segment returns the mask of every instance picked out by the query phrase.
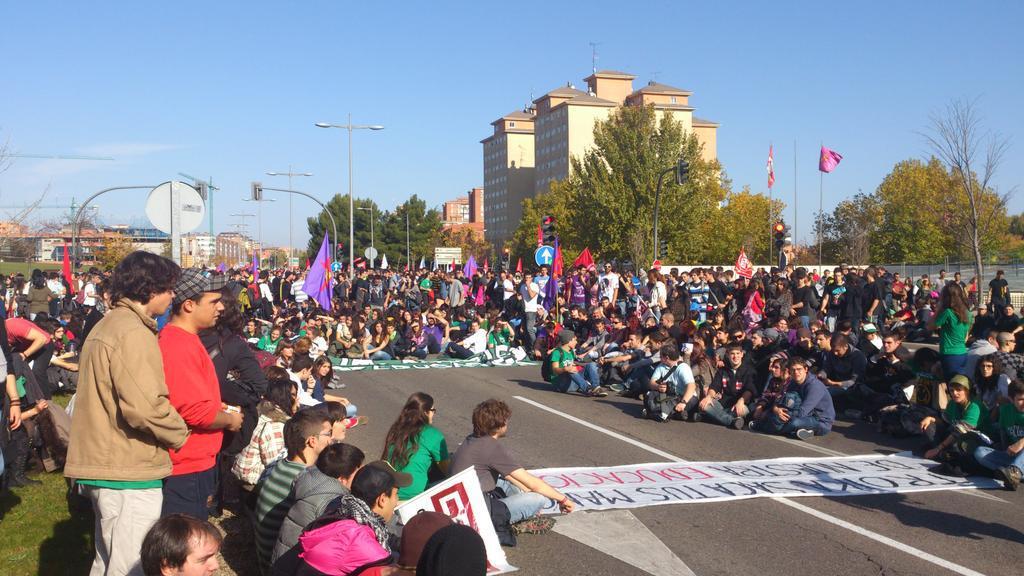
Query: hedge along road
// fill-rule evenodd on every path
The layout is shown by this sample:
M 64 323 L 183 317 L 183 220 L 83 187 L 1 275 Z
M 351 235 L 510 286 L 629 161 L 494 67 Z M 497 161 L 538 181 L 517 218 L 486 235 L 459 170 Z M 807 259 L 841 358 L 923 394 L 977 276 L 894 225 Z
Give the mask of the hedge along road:
M 1024 561 L 1024 496 L 1019 492 L 965 490 L 835 498 L 757 499 L 632 509 L 631 513 L 696 575 L 754 573 L 801 575 L 903 573 L 1016 574 Z M 656 422 L 638 419 L 640 402 L 612 396 L 598 400 L 556 393 L 540 381 L 537 367 L 346 373 L 342 377 L 348 388 L 340 391 L 360 407 L 360 414 L 370 417 L 370 424 L 350 431 L 349 440 L 364 450 L 370 459 L 380 457 L 387 429 L 410 393 L 421 390 L 434 396 L 437 410 L 434 423 L 446 436 L 451 452 L 471 430 L 471 411 L 478 402 L 493 397 L 509 403 L 513 414 L 505 444 L 526 469 L 578 466 L 607 466 L 670 461 L 725 461 L 797 456 L 884 454 L 910 449 L 915 441 L 900 441 L 878 434 L 869 425 L 838 422 L 831 435 L 804 443 L 701 423 Z M 601 527 L 591 543 L 609 554 L 557 533 L 521 536 L 519 546 L 506 550 L 510 562 L 526 574 L 648 574 L 614 543 L 630 540 L 630 534 L 617 535 L 595 512 L 572 520 L 572 528 Z M 658 547 L 653 542 L 649 550 L 630 542 L 634 554 L 655 553 Z

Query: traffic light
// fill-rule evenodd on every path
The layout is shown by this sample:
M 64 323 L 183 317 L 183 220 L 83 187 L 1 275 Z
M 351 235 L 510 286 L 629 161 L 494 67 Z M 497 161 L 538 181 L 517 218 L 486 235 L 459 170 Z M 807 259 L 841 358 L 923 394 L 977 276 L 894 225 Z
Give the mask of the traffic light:
M 685 184 L 688 180 L 689 172 L 689 166 L 687 160 L 680 159 L 676 167 L 676 181 L 677 185 L 681 185 Z
M 660 244 L 659 249 L 659 259 L 666 259 L 668 255 L 668 241 L 663 239 L 658 243 Z
M 256 201 L 261 201 L 263 194 L 262 182 L 252 182 L 251 187 L 251 200 Z
M 784 246 L 787 233 L 787 227 L 784 222 L 780 221 L 773 224 L 773 235 L 775 248 L 780 249 Z
M 543 243 L 547 245 L 554 245 L 556 238 L 555 223 L 555 219 L 553 216 L 547 215 L 542 220 L 541 226 Z

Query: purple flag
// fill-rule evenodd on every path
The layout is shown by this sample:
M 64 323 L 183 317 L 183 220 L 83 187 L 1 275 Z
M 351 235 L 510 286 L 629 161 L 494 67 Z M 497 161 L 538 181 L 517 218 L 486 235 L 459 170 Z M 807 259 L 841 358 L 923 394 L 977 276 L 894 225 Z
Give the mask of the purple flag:
M 227 271 L 227 267 L 226 263 L 222 263 L 217 266 L 217 271 L 221 273 L 225 273 Z
M 828 148 L 821 146 L 819 161 L 819 169 L 821 172 L 828 173 L 834 170 L 839 164 L 843 157 L 837 152 Z
M 468 260 L 464 266 L 463 273 L 465 277 L 471 279 L 477 272 L 478 268 L 473 255 L 470 255 Z
M 303 285 L 303 291 L 318 303 L 323 309 L 328 311 L 332 309 L 332 296 L 334 284 L 330 268 L 329 254 L 330 246 L 328 236 L 325 234 L 321 247 L 308 273 Z

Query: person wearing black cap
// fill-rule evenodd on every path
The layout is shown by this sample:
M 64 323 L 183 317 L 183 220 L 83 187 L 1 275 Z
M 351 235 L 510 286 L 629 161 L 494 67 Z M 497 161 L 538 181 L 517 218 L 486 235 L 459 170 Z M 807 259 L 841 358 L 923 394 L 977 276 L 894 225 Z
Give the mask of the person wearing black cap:
M 203 520 L 207 518 L 207 501 L 216 488 L 216 456 L 221 447 L 224 429 L 236 432 L 241 428 L 243 418 L 240 410 L 227 411 L 222 404 L 216 369 L 198 335 L 200 331 L 214 326 L 223 308 L 220 291 L 225 283 L 223 276 L 207 276 L 201 269 L 191 268 L 183 271 L 175 286 L 171 320 L 158 336 L 170 402 L 192 430 L 190 437 L 180 449 L 171 452 L 172 475 L 164 480 L 162 516 L 180 512 Z

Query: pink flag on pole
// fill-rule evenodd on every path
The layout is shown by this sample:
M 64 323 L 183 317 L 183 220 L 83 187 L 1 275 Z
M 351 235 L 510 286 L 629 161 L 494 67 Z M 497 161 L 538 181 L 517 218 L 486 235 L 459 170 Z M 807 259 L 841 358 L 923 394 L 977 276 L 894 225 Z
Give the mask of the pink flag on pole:
M 768 187 L 770 190 L 773 186 L 775 181 L 774 167 L 773 152 L 773 147 L 770 145 L 769 153 L 767 162 L 768 182 Z
M 822 146 L 821 149 L 819 163 L 819 170 L 825 173 L 829 173 L 835 169 L 843 158 L 839 153 Z

